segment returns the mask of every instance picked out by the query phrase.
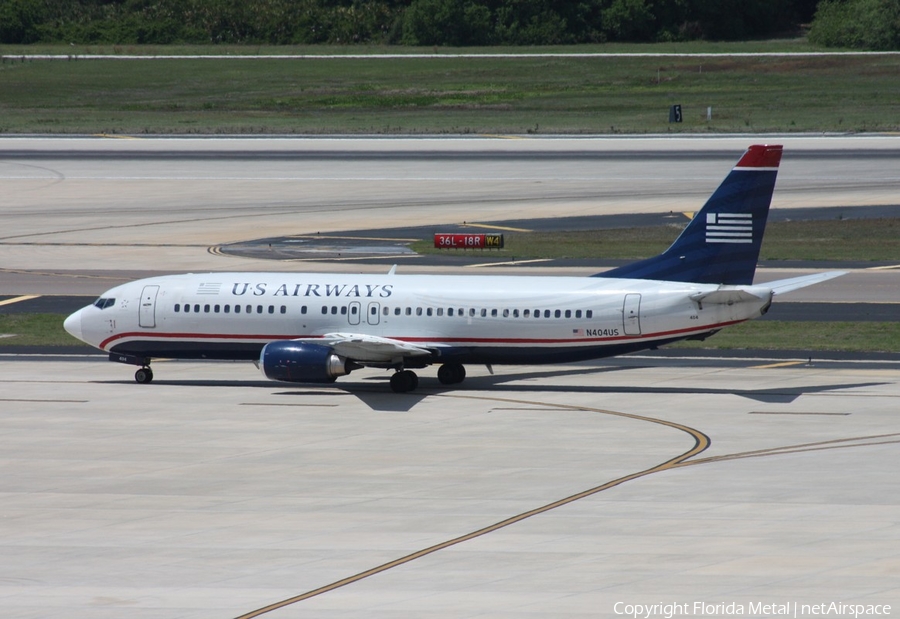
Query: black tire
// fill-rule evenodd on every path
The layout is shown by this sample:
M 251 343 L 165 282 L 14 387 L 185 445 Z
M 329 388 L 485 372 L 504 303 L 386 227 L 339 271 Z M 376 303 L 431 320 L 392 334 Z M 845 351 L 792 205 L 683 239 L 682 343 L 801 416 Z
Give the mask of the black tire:
M 396 393 L 405 393 L 414 390 L 418 385 L 418 377 L 414 372 L 407 370 L 397 372 L 391 377 L 390 382 L 391 389 Z
M 153 381 L 153 371 L 148 367 L 146 368 L 141 368 L 136 371 L 134 377 L 136 382 L 140 384 L 147 384 Z
M 456 363 L 446 363 L 441 366 L 438 371 L 438 378 L 441 383 L 445 385 L 457 384 L 464 381 L 466 374 L 465 368 L 462 364 Z

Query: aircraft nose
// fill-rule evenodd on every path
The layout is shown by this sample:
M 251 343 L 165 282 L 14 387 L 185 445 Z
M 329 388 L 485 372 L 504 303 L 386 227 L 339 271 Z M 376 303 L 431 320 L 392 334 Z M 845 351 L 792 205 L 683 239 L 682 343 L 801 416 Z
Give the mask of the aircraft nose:
M 82 335 L 82 310 L 78 310 L 66 318 L 63 325 L 65 330 L 71 335 L 79 340 L 84 341 Z

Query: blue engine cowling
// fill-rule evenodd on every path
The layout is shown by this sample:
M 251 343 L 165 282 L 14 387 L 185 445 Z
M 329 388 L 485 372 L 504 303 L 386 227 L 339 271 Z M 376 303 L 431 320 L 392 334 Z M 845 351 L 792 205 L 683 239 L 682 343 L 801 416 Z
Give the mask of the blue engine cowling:
M 335 354 L 333 349 L 329 347 L 301 342 L 287 341 L 273 341 L 263 347 L 260 356 L 260 368 L 267 378 L 279 381 L 305 383 L 323 383 L 332 382 L 339 376 L 348 374 L 353 368 L 351 363 Z

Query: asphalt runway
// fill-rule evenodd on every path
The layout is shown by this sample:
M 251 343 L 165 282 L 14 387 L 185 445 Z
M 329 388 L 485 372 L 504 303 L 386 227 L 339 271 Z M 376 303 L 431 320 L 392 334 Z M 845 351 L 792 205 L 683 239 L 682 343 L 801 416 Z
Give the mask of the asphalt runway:
M 728 604 L 745 614 L 813 616 L 803 605 L 845 603 L 900 608 L 900 484 L 895 473 L 900 437 L 900 360 L 895 355 L 800 358 L 786 354 L 685 355 L 663 351 L 571 366 L 472 368 L 463 389 L 441 389 L 432 370 L 422 370 L 419 392 L 400 395 L 389 392 L 386 372 L 358 371 L 325 388 L 266 382 L 251 364 L 158 362 L 153 385 L 134 385 L 131 369 L 88 354 L 3 354 L 0 348 L 0 463 L 0 615 L 25 618 L 388 617 L 622 617 L 654 604 L 686 604 L 682 616 L 729 616 Z M 122 281 L 156 273 L 207 270 L 382 270 L 384 265 L 280 261 L 216 254 L 210 248 L 284 235 L 549 218 L 677 214 L 699 207 L 750 142 L 785 142 L 786 151 L 773 208 L 891 210 L 898 201 L 900 137 L 831 138 L 738 136 L 718 139 L 265 139 L 197 140 L 0 139 L 0 301 L 20 299 L 0 309 L 60 309 L 87 299 Z M 882 264 L 784 296 L 771 311 L 865 311 L 889 320 L 900 299 L 900 270 Z M 589 267 L 501 265 L 491 272 L 585 274 Z M 761 281 L 810 271 L 805 266 L 761 268 Z M 424 265 L 431 272 L 459 272 L 470 267 Z M 787 604 L 789 612 L 762 612 L 761 604 Z M 666 616 L 661 605 L 649 617 Z
M 53 273 L 160 272 L 212 270 L 296 270 L 296 265 L 216 255 L 209 248 L 270 237 L 418 226 L 607 215 L 693 212 L 701 206 L 751 142 L 780 142 L 786 146 L 772 209 L 794 209 L 896 207 L 900 172 L 900 136 L 824 137 L 792 136 L 733 136 L 721 138 L 475 138 L 333 139 L 321 138 L 186 138 L 132 139 L 3 137 L 0 144 L 0 266 L 7 271 Z M 340 268 L 351 270 L 383 268 L 350 263 Z M 305 270 L 323 267 L 305 262 Z

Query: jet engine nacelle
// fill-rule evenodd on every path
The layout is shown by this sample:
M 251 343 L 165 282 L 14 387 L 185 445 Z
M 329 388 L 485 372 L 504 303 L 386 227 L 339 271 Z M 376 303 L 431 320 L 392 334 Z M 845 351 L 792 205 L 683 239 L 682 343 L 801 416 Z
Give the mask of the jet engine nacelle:
M 339 376 L 346 375 L 354 368 L 352 363 L 334 353 L 332 348 L 303 342 L 285 341 L 276 341 L 268 343 L 262 350 L 260 357 L 260 367 L 266 377 L 273 380 L 288 382 L 309 383 L 325 383 L 332 382 Z

